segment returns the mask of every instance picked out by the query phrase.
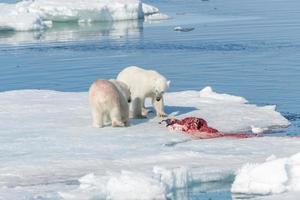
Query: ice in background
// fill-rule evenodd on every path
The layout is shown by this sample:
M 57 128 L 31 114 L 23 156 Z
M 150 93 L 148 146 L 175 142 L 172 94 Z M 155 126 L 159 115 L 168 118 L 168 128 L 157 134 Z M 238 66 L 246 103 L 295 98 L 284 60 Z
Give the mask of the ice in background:
M 155 14 L 155 19 L 160 19 L 160 17 L 167 18 L 167 16 L 159 13 L 159 9 L 148 4 L 144 4 L 138 0 L 66 0 L 62 1 L 56 0 L 28 0 L 10 4 L 6 3 L 0 3 L 0 13 L 3 13 L 0 19 L 0 31 L 6 30 L 25 31 L 46 29 L 51 27 L 54 22 L 67 22 L 87 23 L 109 21 L 134 20 L 142 19 L 151 15 Z
M 52 23 L 51 28 L 37 31 L 1 31 L 0 36 L 0 52 L 1 128 L 0 132 L 1 150 L 1 189 L 0 196 L 5 199 L 59 199 L 63 196 L 70 199 L 75 196 L 88 198 L 92 196 L 101 197 L 114 194 L 123 194 L 132 190 L 145 192 L 145 188 L 149 188 L 148 194 L 166 195 L 174 199 L 190 199 L 209 198 L 226 199 L 239 198 L 239 193 L 232 196 L 229 192 L 236 173 L 240 170 L 248 173 L 253 172 L 256 179 L 255 169 L 269 170 L 263 164 L 269 156 L 274 155 L 266 161 L 267 166 L 272 159 L 277 163 L 276 158 L 287 160 L 294 154 L 299 153 L 299 138 L 266 137 L 243 140 L 222 139 L 195 141 L 179 133 L 169 133 L 165 128 L 157 126 L 158 120 L 134 121 L 128 131 L 107 128 L 100 131 L 89 127 L 89 117 L 85 93 L 93 79 L 115 77 L 122 68 L 129 65 L 138 65 L 160 71 L 172 81 L 169 94 L 167 112 L 182 116 L 193 114 L 201 115 L 207 119 L 210 124 L 219 128 L 234 128 L 226 131 L 238 130 L 251 131 L 253 127 L 273 130 L 268 136 L 292 136 L 299 135 L 300 120 L 299 89 L 300 38 L 299 13 L 300 2 L 296 0 L 270 0 L 263 3 L 259 0 L 243 1 L 234 0 L 186 1 L 175 0 L 163 1 L 143 1 L 158 8 L 172 18 L 163 22 L 149 19 L 118 22 L 74 23 Z M 220 105 L 207 106 L 203 93 L 209 93 L 209 89 L 198 92 L 209 84 L 218 94 L 223 93 L 241 96 L 238 100 L 225 109 Z M 257 191 L 249 190 L 249 194 L 240 198 L 269 199 L 293 199 L 300 195 L 297 191 L 286 189 L 280 194 L 268 196 L 256 196 Z M 274 130 L 279 124 L 287 125 L 280 114 L 273 111 L 274 107 L 264 105 L 276 105 L 276 109 L 292 123 L 289 129 Z M 185 33 L 172 31 L 175 26 L 194 27 L 193 31 Z M 281 169 L 274 172 L 291 176 L 290 172 L 282 170 L 282 166 L 292 166 L 284 161 L 277 165 Z M 290 179 L 279 179 L 277 183 L 290 188 Z M 242 188 L 243 183 L 248 184 L 248 179 L 238 179 L 239 175 L 235 182 Z M 112 187 L 125 182 L 130 182 L 127 188 Z M 217 99 L 210 93 L 209 103 L 217 103 Z M 241 103 L 243 98 L 249 101 L 249 105 Z M 253 183 L 255 187 L 260 180 L 254 179 Z M 36 91 L 26 91 L 22 89 L 40 89 Z M 268 194 L 277 193 L 281 190 L 273 190 Z M 268 187 L 275 183 L 269 179 Z M 52 90 L 62 91 L 67 93 L 56 92 Z M 248 168 L 242 166 L 258 166 Z M 67 100 L 72 106 L 66 105 Z M 221 104 L 227 103 L 222 99 Z M 246 187 L 241 191 L 248 191 Z

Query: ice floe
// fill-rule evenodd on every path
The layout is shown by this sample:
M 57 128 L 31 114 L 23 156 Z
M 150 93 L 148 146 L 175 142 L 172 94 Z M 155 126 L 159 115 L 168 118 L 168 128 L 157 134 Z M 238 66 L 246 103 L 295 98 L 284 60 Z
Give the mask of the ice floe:
M 105 22 L 94 24 L 85 23 L 75 24 L 71 23 L 67 24 L 63 23 L 58 23 L 54 24 L 51 28 L 46 31 L 14 31 L 6 32 L 5 35 L 0 36 L 0 44 L 7 45 L 20 45 L 37 43 L 42 41 L 46 43 L 57 42 L 75 41 L 92 40 L 100 40 L 104 39 L 108 37 L 114 40 L 124 40 L 129 37 L 136 36 L 136 37 L 140 35 L 143 28 L 143 22 L 139 20 L 123 20 L 125 21 L 109 22 Z
M 26 8 L 28 4 L 28 2 L 19 2 L 21 3 L 13 4 L 8 4 L 0 3 L 0 11 L 1 15 L 0 20 L 0 30 L 15 30 L 22 31 L 33 30 L 37 30 L 44 29 L 48 27 L 47 23 L 42 20 L 38 14 L 34 13 L 30 13 Z
M 211 182 L 230 183 L 236 171 L 244 164 L 264 161 L 267 156 L 273 154 L 278 157 L 285 157 L 299 152 L 300 140 L 292 138 L 268 137 L 241 139 L 224 138 L 205 140 L 194 140 L 183 134 L 169 131 L 163 126 L 157 123 L 161 120 L 152 116 L 147 119 L 131 120 L 131 126 L 127 128 L 117 128 L 107 127 L 100 129 L 92 128 L 87 96 L 87 92 L 80 92 L 76 93 L 41 90 L 20 90 L 0 92 L 0 151 L 1 155 L 0 172 L 0 198 L 7 199 L 32 199 L 36 198 L 67 199 L 91 199 L 95 198 L 134 199 L 143 196 L 143 199 L 180 199 L 189 198 L 185 195 L 195 185 L 204 185 Z M 261 107 L 247 103 L 243 98 L 215 92 L 210 88 L 200 91 L 187 91 L 167 93 L 165 98 L 166 106 L 166 111 L 179 118 L 192 115 L 203 117 L 223 131 L 238 132 L 242 130 L 251 132 L 251 126 L 270 129 L 284 127 L 290 124 L 274 107 Z M 177 188 L 187 192 L 181 196 L 175 195 Z M 299 179 L 288 179 L 295 182 Z
M 187 32 L 192 31 L 196 28 L 190 27 L 186 27 L 176 26 L 175 28 L 174 26 L 174 31 Z
M 289 191 L 296 191 L 300 192 L 300 153 L 296 154 L 286 158 L 281 158 L 277 159 L 273 156 L 267 160 L 263 163 L 249 163 L 244 165 L 238 172 L 234 182 L 232 186 L 231 191 L 235 193 L 256 194 L 264 195 L 281 193 Z
M 52 22 L 71 22 L 88 23 L 96 21 L 109 21 L 132 20 L 143 18 L 146 16 L 150 17 L 153 13 L 155 15 L 154 19 L 158 19 L 159 9 L 151 5 L 145 4 L 138 0 L 66 0 L 62 1 L 56 0 L 31 0 L 25 1 L 26 0 L 13 4 L 0 3 L 0 13 L 8 13 L 0 17 L 0 30 L 14 30 L 21 31 L 42 29 L 51 26 Z M 166 18 L 166 16 L 161 13 L 160 18 Z

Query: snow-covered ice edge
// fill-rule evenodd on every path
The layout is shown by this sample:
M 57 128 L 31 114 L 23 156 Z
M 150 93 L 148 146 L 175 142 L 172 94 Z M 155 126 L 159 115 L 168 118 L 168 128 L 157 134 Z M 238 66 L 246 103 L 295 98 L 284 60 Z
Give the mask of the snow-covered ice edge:
M 132 20 L 140 19 L 147 17 L 148 20 L 153 19 L 155 20 L 168 18 L 167 15 L 160 13 L 158 8 L 141 2 L 140 0 L 66 0 L 62 1 L 56 0 L 24 0 L 14 4 L 0 3 L 0 13 L 6 13 L 0 16 L 0 30 L 8 30 L 23 31 L 44 29 L 52 26 L 52 22 L 67 22 L 76 21 L 79 23 L 88 23 L 98 21 L 109 21 Z

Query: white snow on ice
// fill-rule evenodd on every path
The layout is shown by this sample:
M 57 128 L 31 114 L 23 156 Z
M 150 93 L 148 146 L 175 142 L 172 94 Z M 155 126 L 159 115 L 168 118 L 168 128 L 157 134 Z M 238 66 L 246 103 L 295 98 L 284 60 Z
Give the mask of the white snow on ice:
M 155 14 L 155 19 L 159 19 L 159 9 L 151 5 L 145 4 L 138 0 L 66 0 L 62 1 L 56 0 L 31 0 L 25 1 L 26 0 L 13 4 L 0 3 L 0 13 L 7 13 L 0 16 L 0 30 L 14 30 L 21 31 L 43 29 L 51 26 L 53 22 L 65 22 L 76 21 L 82 23 L 87 23 L 95 21 L 108 21 L 131 20 L 142 18 Z M 165 19 L 166 15 L 160 14 L 161 18 Z
M 259 164 L 257 163 L 253 164 L 249 163 L 244 165 L 238 172 L 234 182 L 232 186 L 231 191 L 235 193 L 256 194 L 264 195 L 271 194 L 275 194 L 282 193 L 288 191 L 296 191 L 300 192 L 300 153 L 295 154 L 289 157 L 277 159 L 273 156 L 265 161 L 267 162 Z
M 91 199 L 96 198 L 127 199 L 183 199 L 188 197 L 173 195 L 176 189 L 188 190 L 194 184 L 203 184 L 214 181 L 227 182 L 231 180 L 236 170 L 246 163 L 263 162 L 266 157 L 273 154 L 278 157 L 286 157 L 299 152 L 300 140 L 295 138 L 265 137 L 242 139 L 223 138 L 204 140 L 193 140 L 189 137 L 181 133 L 169 132 L 167 128 L 157 123 L 161 120 L 152 117 L 140 120 L 131 120 L 131 126 L 126 128 L 117 128 L 107 127 L 100 129 L 92 128 L 87 96 L 87 92 L 74 93 L 42 90 L 20 90 L 0 93 L 0 199 Z M 246 103 L 244 98 L 217 93 L 208 88 L 201 91 L 187 91 L 170 93 L 166 93 L 166 109 L 171 115 L 179 118 L 192 115 L 203 117 L 208 120 L 209 125 L 226 132 L 251 131 L 251 126 L 272 130 L 276 128 L 289 126 L 289 122 L 272 107 L 259 107 L 255 105 Z M 291 177 L 291 181 L 299 181 Z
M 16 30 L 21 31 L 34 30 L 38 30 L 43 29 L 47 27 L 47 24 L 35 13 L 29 13 L 25 7 L 29 4 L 26 2 L 19 2 L 21 3 L 14 4 L 10 4 L 0 3 L 0 14 L 1 12 L 0 21 L 0 30 Z
M 259 107 L 252 104 L 247 104 L 246 98 L 225 94 L 219 94 L 214 92 L 209 86 L 199 92 L 191 91 L 185 91 L 172 94 L 173 98 L 170 98 L 168 102 L 170 106 L 181 106 L 185 107 L 187 105 L 198 109 L 187 114 L 183 114 L 182 116 L 199 116 L 205 119 L 211 127 L 213 127 L 223 132 L 231 133 L 252 131 L 253 127 L 262 129 L 265 131 L 282 127 L 287 127 L 289 123 L 281 114 L 275 111 L 276 107 L 275 105 L 265 106 Z
M 80 183 L 80 188 L 71 192 L 73 193 L 59 193 L 65 199 L 79 199 L 83 200 L 88 199 L 92 196 L 100 198 L 123 200 L 125 199 L 132 200 L 144 199 L 140 197 L 142 195 L 146 197 L 145 199 L 165 199 L 165 192 L 158 181 L 152 178 L 146 176 L 142 174 L 139 174 L 127 171 L 123 171 L 119 174 L 111 175 L 108 177 L 104 177 L 98 178 L 93 174 L 89 174 L 79 179 Z

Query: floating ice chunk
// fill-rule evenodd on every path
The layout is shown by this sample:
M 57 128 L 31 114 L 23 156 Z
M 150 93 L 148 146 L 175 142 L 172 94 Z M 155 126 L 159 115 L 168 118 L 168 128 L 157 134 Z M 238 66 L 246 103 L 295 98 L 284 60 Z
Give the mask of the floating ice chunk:
M 44 21 L 44 23 L 50 22 L 48 26 L 53 28 L 46 30 L 48 31 L 23 32 L 12 32 L 0 38 L 0 44 L 15 44 L 34 43 L 38 42 L 69 41 L 81 41 L 85 39 L 93 37 L 93 39 L 102 40 L 103 36 L 108 37 L 119 40 L 128 36 L 138 36 L 141 32 L 142 26 L 141 21 L 137 20 L 123 20 L 125 21 L 110 22 L 92 25 L 93 24 L 84 22 L 77 25 L 65 25 L 61 24 L 57 26 L 52 27 L 52 21 Z M 92 36 L 88 33 L 93 32 L 96 34 Z
M 20 31 L 37 30 L 44 29 L 48 27 L 47 23 L 43 22 L 41 18 L 38 14 L 28 12 L 25 8 L 28 4 L 28 2 L 21 2 L 17 4 L 8 4 L 0 3 L 0 11 L 1 15 L 0 20 L 0 30 L 15 30 Z
M 73 21 L 106 21 L 125 20 L 142 18 L 143 16 L 142 3 L 137 0 L 75 0 L 77 1 L 71 0 L 60 1 L 58 0 L 35 0 L 27 7 L 28 11 L 32 13 L 36 13 L 44 19 L 48 20 L 64 22 Z
M 290 182 L 288 188 L 289 190 L 296 191 L 300 191 L 300 153 L 293 155 L 288 161 L 287 169 L 286 169 L 288 173 Z
M 194 30 L 194 28 L 185 27 L 177 26 L 175 28 L 174 26 L 174 31 L 187 32 Z
M 239 171 L 237 176 L 232 186 L 231 191 L 237 193 L 258 194 L 262 194 L 267 195 L 265 194 L 280 193 L 287 191 L 284 184 L 288 179 L 285 169 L 285 165 L 286 159 L 281 159 L 279 160 L 271 161 L 261 164 L 262 165 L 256 164 L 248 164 L 244 165 L 242 169 Z
M 232 186 L 231 191 L 234 193 L 259 194 L 265 195 L 270 194 L 275 194 L 282 193 L 288 191 L 300 191 L 300 152 L 288 158 L 274 159 L 268 159 L 265 163 L 259 164 L 245 164 L 238 172 L 234 182 Z
M 159 13 L 159 9 L 150 5 L 141 3 L 139 0 L 66 0 L 62 1 L 58 0 L 30 0 L 26 1 L 22 1 L 14 4 L 0 4 L 0 13 L 7 13 L 6 15 L 2 15 L 0 19 L 0 30 L 6 29 L 19 30 L 30 30 L 43 29 L 49 24 L 43 21 L 54 22 L 68 22 L 73 21 L 83 23 L 87 22 L 88 23 L 95 21 L 109 21 L 132 20 L 143 18 L 147 15 L 150 19 L 152 14 L 156 14 L 152 18 L 152 20 L 163 19 L 167 19 L 166 15 Z

